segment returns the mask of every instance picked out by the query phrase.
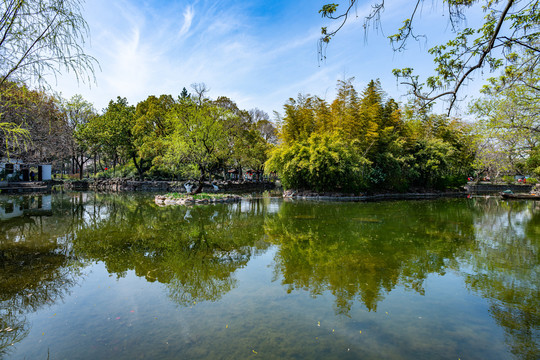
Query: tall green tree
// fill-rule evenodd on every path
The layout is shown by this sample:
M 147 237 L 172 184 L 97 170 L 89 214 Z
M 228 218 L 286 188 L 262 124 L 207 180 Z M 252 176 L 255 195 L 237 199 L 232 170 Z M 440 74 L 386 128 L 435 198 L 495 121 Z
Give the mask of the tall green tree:
M 87 131 L 87 136 L 97 140 L 103 152 L 113 163 L 114 170 L 119 161 L 123 161 L 132 160 L 139 173 L 141 173 L 140 163 L 134 142 L 133 129 L 134 122 L 135 106 L 129 105 L 126 98 L 117 97 L 116 101 L 110 101 L 104 113 L 88 124 Z
M 163 163 L 163 158 L 167 150 L 166 145 L 166 138 L 173 133 L 174 128 L 168 113 L 174 108 L 175 101 L 171 95 L 161 95 L 159 98 L 155 96 L 150 96 L 145 100 L 137 104 L 134 116 L 134 122 L 132 131 L 134 138 L 134 143 L 140 159 L 138 169 L 140 169 L 139 174 L 141 178 L 148 169 L 159 174 Z
M 233 115 L 230 111 L 215 105 L 210 101 L 197 98 L 184 98 L 169 112 L 170 119 L 174 127 L 174 131 L 168 138 L 168 150 L 165 156 L 165 161 L 171 166 L 179 168 L 186 165 L 194 165 L 199 173 L 198 186 L 192 193 L 201 192 L 205 180 L 210 176 L 212 171 L 218 164 L 222 152 L 227 150 L 228 146 L 227 120 Z
M 330 105 L 313 96 L 299 96 L 297 101 L 292 99 L 285 105 L 285 114 L 279 128 L 280 144 L 270 151 L 265 169 L 278 172 L 285 187 L 325 191 L 378 191 L 382 190 L 405 191 L 412 187 L 441 188 L 460 185 L 466 181 L 474 156 L 469 127 L 454 119 L 432 114 L 427 109 L 409 108 L 403 111 L 393 99 L 387 99 L 378 81 L 370 81 L 362 93 L 357 93 L 350 79 L 346 81 L 339 81 L 336 99 Z
M 95 144 L 92 143 L 92 139 L 88 139 L 88 131 L 86 131 L 87 125 L 97 116 L 96 112 L 91 103 L 87 101 L 80 95 L 71 96 L 73 97 L 62 104 L 62 109 L 66 116 L 68 125 L 72 135 L 69 140 L 72 160 L 75 165 L 74 168 L 78 169 L 79 177 L 81 180 L 83 177 L 84 164 L 91 159 L 90 155 Z

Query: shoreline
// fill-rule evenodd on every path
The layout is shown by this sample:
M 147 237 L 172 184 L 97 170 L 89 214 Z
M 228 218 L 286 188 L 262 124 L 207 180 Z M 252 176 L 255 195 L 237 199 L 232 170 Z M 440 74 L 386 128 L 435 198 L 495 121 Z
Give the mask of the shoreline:
M 444 197 L 453 198 L 466 197 L 473 194 L 462 191 L 464 192 L 429 193 L 392 193 L 384 194 L 362 195 L 354 196 L 340 195 L 290 195 L 286 196 L 285 193 L 283 197 L 286 200 L 311 200 L 318 201 L 316 200 L 331 201 L 364 201 L 387 200 L 408 200 L 425 199 L 446 198 Z

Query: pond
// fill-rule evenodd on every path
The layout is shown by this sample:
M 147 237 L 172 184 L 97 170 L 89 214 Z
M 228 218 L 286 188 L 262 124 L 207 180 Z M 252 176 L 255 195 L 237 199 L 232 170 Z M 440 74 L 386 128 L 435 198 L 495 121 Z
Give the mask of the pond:
M 151 194 L 58 193 L 53 195 L 0 197 L 0 358 L 11 359 L 479 359 L 540 359 L 540 203 L 525 201 L 508 202 L 496 198 L 446 199 L 423 201 L 352 202 L 307 202 L 268 198 L 245 200 L 239 203 L 186 207 L 157 207 Z

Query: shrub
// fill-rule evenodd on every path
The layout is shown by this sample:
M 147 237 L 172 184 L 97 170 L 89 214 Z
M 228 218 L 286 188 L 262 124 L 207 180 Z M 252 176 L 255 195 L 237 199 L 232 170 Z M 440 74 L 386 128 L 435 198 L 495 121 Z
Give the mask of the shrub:
M 274 171 L 278 173 L 285 188 L 308 189 L 320 192 L 329 191 L 357 192 L 365 189 L 367 186 L 370 162 L 356 152 L 351 146 L 334 136 L 328 135 L 319 135 L 313 134 L 307 141 L 297 142 L 290 146 L 283 145 L 276 148 L 270 153 L 270 157 L 266 164 L 266 172 Z

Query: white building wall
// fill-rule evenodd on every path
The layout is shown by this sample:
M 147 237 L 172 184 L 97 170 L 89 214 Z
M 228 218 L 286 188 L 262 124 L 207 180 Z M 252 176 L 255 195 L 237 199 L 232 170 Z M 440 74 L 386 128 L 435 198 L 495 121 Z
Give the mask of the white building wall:
M 52 165 L 41 165 L 42 167 L 42 179 L 43 181 L 52 179 Z

